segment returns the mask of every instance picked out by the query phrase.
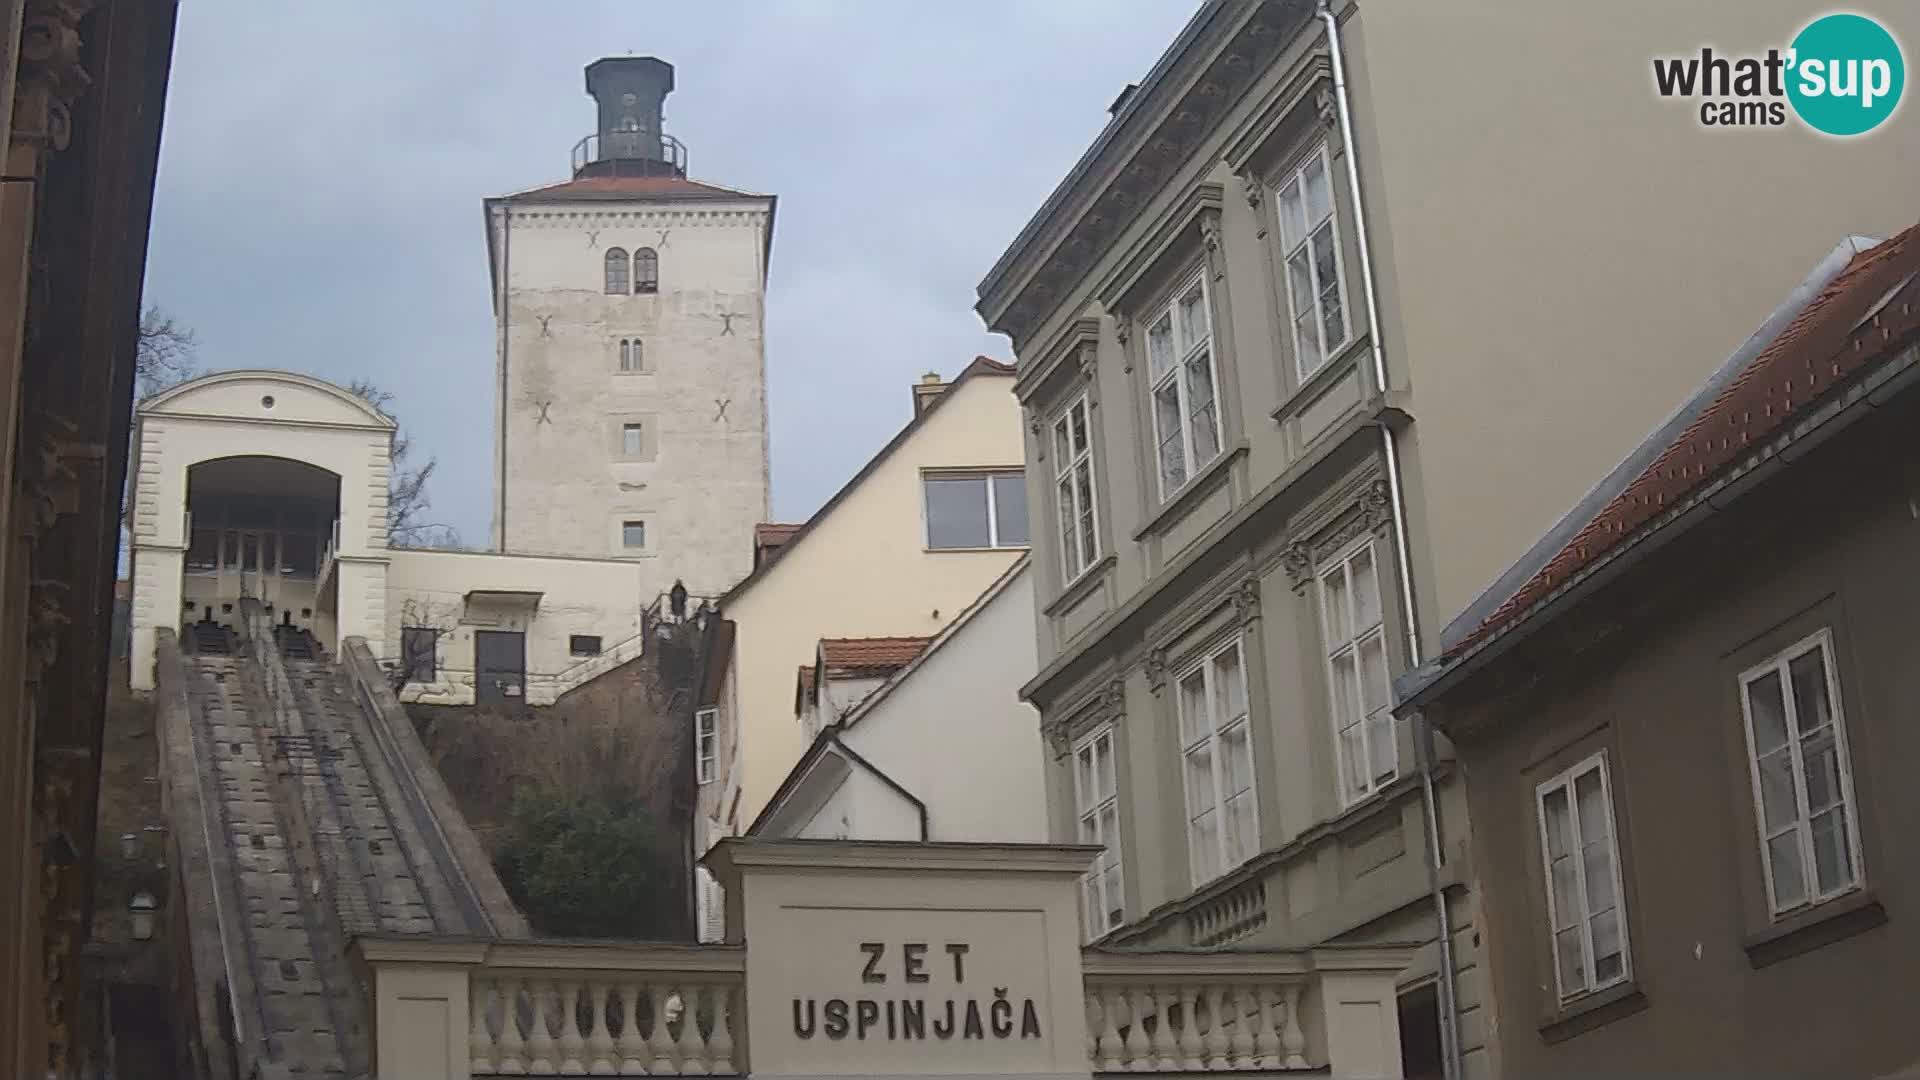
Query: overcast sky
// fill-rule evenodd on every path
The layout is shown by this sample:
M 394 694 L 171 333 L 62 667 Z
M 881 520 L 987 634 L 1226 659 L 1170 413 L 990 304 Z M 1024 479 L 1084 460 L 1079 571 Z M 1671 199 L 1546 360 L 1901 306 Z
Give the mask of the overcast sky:
M 667 101 L 667 130 L 687 143 L 693 177 L 780 196 L 767 316 L 775 517 L 804 520 L 908 419 L 910 382 L 929 369 L 950 376 L 978 352 L 1007 358 L 1006 339 L 986 333 L 973 309 L 974 286 L 1104 124 L 1106 107 L 1126 83 L 1141 79 L 1197 6 L 1192 0 L 817 0 L 813 2 L 429 0 L 302 5 L 282 0 L 191 0 L 182 5 L 159 174 L 146 296 L 196 332 L 201 368 L 282 367 L 340 381 L 367 376 L 394 394 L 399 421 L 438 462 L 429 517 L 455 525 L 468 543 L 485 543 L 491 510 L 493 335 L 480 204 L 483 198 L 565 178 L 570 147 L 595 124 L 581 69 L 600 55 L 657 55 L 676 66 L 677 88 Z

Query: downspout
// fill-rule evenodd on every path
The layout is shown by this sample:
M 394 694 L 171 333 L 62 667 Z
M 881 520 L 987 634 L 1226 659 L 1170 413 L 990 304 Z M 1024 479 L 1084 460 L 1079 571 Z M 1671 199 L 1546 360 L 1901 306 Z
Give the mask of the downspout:
M 1461 1080 L 1463 1074 L 1456 1003 L 1458 999 L 1449 914 L 1440 878 L 1443 850 L 1439 828 L 1432 735 L 1424 715 L 1415 715 L 1413 735 L 1426 834 L 1426 867 L 1439 947 L 1439 1005 L 1445 1078 Z M 1343 144 L 1346 176 L 1359 252 L 1375 391 L 1384 396 L 1389 386 L 1382 342 L 1383 335 L 1362 192 L 1338 19 L 1327 0 L 1318 0 L 1317 13 L 1326 29 L 1335 101 Z M 1396 436 L 1392 427 L 1384 418 L 1378 424 L 1387 476 L 1394 545 L 1409 667 L 1419 667 L 1423 659 L 1413 585 L 1405 503 Z

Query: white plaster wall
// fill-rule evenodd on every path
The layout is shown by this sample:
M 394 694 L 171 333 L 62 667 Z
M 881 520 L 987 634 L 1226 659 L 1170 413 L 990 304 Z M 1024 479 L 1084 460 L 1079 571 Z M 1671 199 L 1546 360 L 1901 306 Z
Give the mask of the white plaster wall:
M 738 681 L 742 792 L 734 827 L 751 822 L 806 747 L 793 707 L 794 672 L 813 656 L 820 637 L 932 636 L 968 606 L 1023 553 L 1017 550 L 932 553 L 925 546 L 920 470 L 930 467 L 1019 466 L 1023 459 L 1020 414 L 1010 375 L 979 374 L 958 385 L 918 430 L 805 536 L 789 546 L 762 578 L 726 601 L 726 615 L 737 624 L 733 664 Z M 1031 616 L 1022 637 L 1032 638 Z
M 744 195 L 739 200 L 516 204 L 494 210 L 495 259 L 503 261 L 507 288 L 503 417 L 497 415 L 496 531 L 501 549 L 519 553 L 635 558 L 621 543 L 622 520 L 645 520 L 648 547 L 638 558 L 664 563 L 696 595 L 717 595 L 745 576 L 751 566 L 751 527 L 769 516 L 763 321 L 765 256 L 771 201 Z M 604 252 L 652 246 L 658 252 L 660 291 L 654 295 L 605 295 Z M 647 445 L 640 461 L 620 454 L 621 424 L 641 422 Z M 642 340 L 644 370 L 628 374 L 619 370 L 618 339 Z
M 474 702 L 474 630 L 512 630 L 526 634 L 527 702 L 548 705 L 561 694 L 642 654 L 642 611 L 653 594 L 645 565 L 629 561 L 395 548 L 387 574 L 380 635 L 387 645 L 374 655 L 399 662 L 402 626 L 430 626 L 440 630 L 436 652 L 437 682 L 407 685 L 402 700 L 461 705 Z M 538 607 L 491 603 L 466 604 L 466 594 L 471 590 L 540 591 Z M 569 638 L 576 633 L 601 637 L 600 657 L 578 658 L 569 653 Z
M 1048 828 L 1044 770 L 1047 757 L 1039 732 L 1039 713 L 1019 699 L 1019 688 L 1037 672 L 1037 646 L 1032 629 L 1033 575 L 1023 568 L 1007 586 L 868 710 L 855 716 L 840 740 L 927 805 L 930 841 L 1047 843 Z M 870 824 L 862 819 L 859 839 L 881 839 L 864 831 Z
M 371 631 L 370 640 L 379 640 L 386 555 L 386 499 L 392 423 L 340 389 L 314 379 L 283 372 L 241 371 L 219 373 L 188 382 L 139 406 L 134 437 L 138 458 L 130 510 L 130 566 L 133 577 L 131 678 L 134 689 L 151 690 L 154 637 L 157 627 L 181 627 L 181 566 L 187 542 L 185 530 L 189 467 L 197 463 L 228 457 L 257 455 L 306 462 L 339 476 L 342 573 L 352 559 L 354 587 L 340 590 L 341 624 L 348 634 Z M 338 636 L 321 642 L 337 652 Z

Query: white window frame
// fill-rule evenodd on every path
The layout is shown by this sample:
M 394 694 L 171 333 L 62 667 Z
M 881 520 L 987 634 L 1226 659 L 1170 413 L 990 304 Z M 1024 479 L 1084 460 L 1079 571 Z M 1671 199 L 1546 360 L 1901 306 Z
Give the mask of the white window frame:
M 617 340 L 618 370 L 623 373 L 637 373 L 644 370 L 644 356 L 642 339 L 637 338 L 621 338 Z
M 1321 369 L 1355 337 L 1353 315 L 1345 286 L 1346 276 L 1340 230 L 1338 200 L 1328 146 L 1323 142 L 1299 161 L 1273 188 L 1273 207 L 1281 246 L 1280 285 L 1287 302 L 1289 347 L 1295 358 L 1295 374 L 1303 383 Z M 1315 339 L 1320 354 L 1310 366 L 1299 347 L 1298 325 L 1301 315 L 1294 297 L 1289 263 L 1302 249 L 1306 251 L 1310 286 L 1313 290 Z M 1337 341 L 1327 340 L 1323 304 L 1329 285 L 1319 280 L 1319 271 L 1311 250 L 1311 239 L 1323 223 L 1329 225 L 1334 257 L 1334 281 L 1332 289 L 1341 312 L 1343 336 Z M 1326 218 L 1304 223 L 1306 172 L 1317 161 L 1328 184 L 1328 205 Z M 1289 243 L 1287 238 L 1291 227 L 1285 220 L 1285 189 L 1297 184 L 1304 226 L 1297 242 Z
M 1182 668 L 1172 682 L 1177 714 L 1184 713 L 1185 699 L 1181 686 L 1196 673 L 1203 674 L 1203 696 L 1208 712 L 1204 730 L 1198 737 L 1188 741 L 1186 716 L 1176 715 L 1183 797 L 1182 803 L 1192 884 L 1197 887 L 1225 875 L 1260 852 L 1260 824 L 1251 712 L 1252 695 L 1243 636 L 1238 634 L 1208 649 L 1202 656 Z M 1236 862 L 1230 849 L 1230 820 L 1225 780 L 1224 737 L 1236 727 L 1246 728 L 1248 789 L 1246 795 L 1252 802 L 1252 834 L 1247 839 L 1247 849 Z M 1192 796 L 1188 788 L 1188 757 L 1203 745 L 1209 747 L 1217 849 L 1210 861 L 1203 862 L 1193 832 Z M 1237 654 L 1245 714 L 1222 722 L 1211 713 L 1219 697 L 1216 691 L 1217 660 L 1230 652 Z
M 1778 919 L 1861 889 L 1866 880 L 1851 762 L 1838 677 L 1836 654 L 1830 629 L 1824 627 L 1772 655 L 1767 660 L 1740 673 L 1739 684 L 1747 760 L 1752 788 L 1755 830 L 1771 919 Z M 1851 877 L 1848 883 L 1820 892 L 1812 835 L 1812 815 L 1808 800 L 1802 732 L 1791 679 L 1790 662 L 1813 650 L 1821 653 L 1839 776 L 1842 817 L 1847 830 Z M 1777 895 L 1767 826 L 1750 687 L 1770 673 L 1779 675 L 1787 734 L 1786 747 L 1793 779 L 1795 817 L 1790 828 L 1797 834 L 1805 896 L 1801 900 L 1783 905 Z
M 1028 541 L 1001 543 L 999 513 L 994 479 L 1011 477 L 1019 479 L 1024 492 L 1025 479 L 1024 468 L 1002 469 L 952 470 L 923 470 L 921 475 L 923 526 L 923 538 L 928 551 L 1022 550 L 1030 547 L 1033 528 L 1032 505 L 1027 508 Z M 928 485 L 929 481 L 952 481 L 980 479 L 985 485 L 987 501 L 988 543 L 986 547 L 944 547 L 935 545 L 931 534 L 932 520 Z
M 1119 770 L 1116 727 L 1109 722 L 1094 729 L 1075 742 L 1071 756 L 1078 842 L 1103 846 L 1103 854 L 1082 878 L 1082 908 L 1086 938 L 1091 942 L 1123 924 L 1125 897 L 1122 828 L 1119 819 Z M 1104 796 L 1087 790 L 1083 779 L 1082 756 L 1091 755 L 1097 766 L 1099 745 L 1106 746 L 1106 759 L 1112 770 L 1112 791 Z M 1101 817 L 1108 810 L 1112 811 L 1115 833 L 1111 836 L 1105 835 L 1100 826 Z M 1116 872 L 1118 896 L 1108 896 L 1106 886 L 1108 868 Z M 1108 917 L 1117 909 L 1122 913 L 1117 917 Z
M 1354 805 L 1394 781 L 1400 775 L 1397 730 L 1391 718 L 1393 659 L 1386 635 L 1389 579 L 1381 564 L 1381 553 L 1370 534 L 1344 547 L 1317 567 L 1315 577 L 1323 645 L 1323 662 L 1326 675 L 1335 748 L 1336 772 L 1343 806 Z M 1337 661 L 1351 653 L 1355 700 L 1362 711 L 1356 720 L 1367 770 L 1365 781 L 1356 788 L 1350 779 L 1345 742 Z M 1352 567 L 1357 555 L 1368 552 L 1379 603 L 1378 621 L 1362 628 L 1358 623 Z M 1360 654 L 1361 646 L 1377 637 L 1389 678 L 1383 701 L 1369 710 L 1364 698 L 1365 673 Z M 1387 730 L 1393 769 L 1385 778 L 1372 772 L 1373 717 L 1382 713 L 1388 716 Z M 1348 606 L 1345 620 L 1350 636 L 1338 641 L 1328 607 L 1328 578 L 1341 573 Z
M 1057 412 L 1049 426 L 1052 443 L 1049 452 L 1054 456 L 1054 496 L 1058 512 L 1065 516 L 1058 528 L 1063 584 L 1071 584 L 1090 570 L 1103 557 L 1098 517 L 1098 482 L 1092 456 L 1093 433 L 1089 395 L 1083 390 Z M 1073 437 L 1073 416 L 1078 411 L 1084 441 L 1076 449 Z M 1075 482 L 1083 470 L 1085 475 L 1085 499 L 1080 498 L 1082 487 Z M 1033 516 L 1029 506 L 1029 530 L 1031 534 Z
M 1631 945 L 1610 774 L 1604 749 L 1535 786 L 1535 805 L 1547 915 L 1547 946 L 1553 962 L 1558 998 L 1562 1003 L 1632 979 Z M 1580 843 L 1581 831 L 1575 779 L 1597 769 L 1606 817 L 1606 840 L 1610 861 L 1615 911 L 1621 944 L 1621 971 L 1603 982 L 1596 979 L 1592 924 L 1597 914 L 1588 910 L 1587 870 Z M 1580 986 L 1568 986 L 1568 974 L 1561 970 L 1556 933 L 1561 919 L 1554 898 L 1551 849 L 1546 814 L 1546 798 L 1561 788 L 1566 792 L 1573 850 L 1568 857 L 1573 861 L 1576 893 L 1579 898 L 1583 980 Z
M 621 452 L 623 458 L 636 459 L 644 457 L 645 437 L 644 424 L 636 422 L 623 422 L 621 430 Z
M 1148 393 L 1147 406 L 1155 436 L 1148 453 L 1162 503 L 1181 490 L 1225 452 L 1227 438 L 1224 405 L 1220 389 L 1217 338 L 1213 324 L 1213 298 L 1204 265 L 1185 278 L 1145 323 L 1144 360 Z M 1207 369 L 1212 391 L 1216 444 L 1214 452 L 1203 460 L 1197 458 L 1194 446 L 1194 428 L 1187 381 L 1183 376 L 1188 364 L 1204 347 L 1208 358 Z M 1185 472 L 1178 482 L 1169 486 L 1160 458 L 1160 448 L 1164 439 L 1155 395 L 1171 381 L 1174 385 L 1180 422 L 1180 438 Z M 1197 286 L 1202 294 L 1199 308 L 1208 322 L 1205 336 L 1189 343 L 1180 340 L 1179 302 Z M 1173 351 L 1169 370 L 1158 375 L 1153 371 L 1152 330 L 1163 319 L 1169 320 Z
M 694 716 L 695 723 L 696 774 L 697 784 L 703 786 L 713 782 L 717 774 L 717 706 L 697 709 Z
M 646 550 L 646 523 L 644 519 L 621 519 L 621 546 L 623 550 L 633 551 L 640 550 Z M 639 525 L 640 538 L 641 542 L 637 544 L 631 544 L 627 542 L 628 538 L 627 529 L 629 525 Z

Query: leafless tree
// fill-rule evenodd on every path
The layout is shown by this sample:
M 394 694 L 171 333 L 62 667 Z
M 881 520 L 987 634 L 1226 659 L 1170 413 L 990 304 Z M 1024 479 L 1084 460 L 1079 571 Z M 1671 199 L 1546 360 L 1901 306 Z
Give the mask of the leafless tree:
M 148 306 L 143 313 L 137 340 L 135 371 L 137 393 L 144 399 L 189 379 L 198 374 L 194 363 L 197 343 L 194 333 L 157 306 Z
M 437 458 L 430 457 L 416 465 L 410 460 L 411 440 L 404 430 L 396 429 L 390 450 L 390 484 L 387 510 L 390 542 L 398 547 L 462 547 L 457 531 L 451 526 L 424 520 L 424 513 L 431 506 L 426 487 L 437 466 Z M 391 416 L 392 394 L 366 379 L 355 379 L 346 387 L 350 392 L 366 401 L 385 415 Z

